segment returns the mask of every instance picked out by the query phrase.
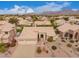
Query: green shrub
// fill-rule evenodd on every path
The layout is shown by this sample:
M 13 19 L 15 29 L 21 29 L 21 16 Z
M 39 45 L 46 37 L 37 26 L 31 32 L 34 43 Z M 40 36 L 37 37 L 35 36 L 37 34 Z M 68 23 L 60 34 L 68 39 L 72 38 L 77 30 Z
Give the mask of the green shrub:
M 78 51 L 79 53 L 79 47 L 75 49 Z
M 11 42 L 10 47 L 12 47 L 16 46 L 16 43 L 12 43 Z
M 10 46 L 10 43 L 5 43 L 4 47 L 5 46 L 7 48 L 11 47 Z
M 56 50 L 58 48 L 55 46 L 50 47 L 54 50 Z
M 0 46 L 0 52 L 3 53 L 7 50 L 6 49 L 3 45 L 1 48 Z
M 78 42 L 79 40 L 75 40 L 75 42 Z
M 72 47 L 72 45 L 71 44 L 67 44 L 67 47 Z
M 21 32 L 23 30 L 19 29 L 16 29 L 17 32 Z
M 3 53 L 8 49 L 5 47 L 5 43 L 0 43 L 0 52 Z
M 18 42 L 16 40 L 12 40 L 12 44 L 11 42 L 10 47 L 12 47 L 16 46 L 16 42 Z
M 41 53 L 42 51 L 40 47 L 37 48 L 37 53 Z
M 19 20 L 16 18 L 10 18 L 9 23 L 16 24 L 16 26 Z
M 22 32 L 23 28 L 22 26 L 21 29 L 16 29 L 16 32 Z
M 63 17 L 64 20 L 67 21 L 70 19 L 67 17 Z
M 74 41 L 72 40 L 70 40 L 70 43 L 74 43 Z
M 52 42 L 53 41 L 53 37 L 51 35 L 47 40 L 48 42 Z
M 66 41 L 62 39 L 61 41 L 64 42 Z

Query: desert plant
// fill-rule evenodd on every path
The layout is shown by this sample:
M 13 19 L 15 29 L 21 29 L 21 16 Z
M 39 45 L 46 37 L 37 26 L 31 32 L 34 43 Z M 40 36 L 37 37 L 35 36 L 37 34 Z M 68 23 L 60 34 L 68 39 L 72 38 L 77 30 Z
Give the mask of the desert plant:
M 56 22 L 55 24 L 55 20 L 50 20 L 51 24 L 54 28 L 55 30 L 58 26 Z
M 55 46 L 50 47 L 54 50 L 56 50 L 58 48 Z
M 8 49 L 5 47 L 5 43 L 0 43 L 0 52 L 3 53 Z
M 75 42 L 78 42 L 79 40 L 75 40 Z
M 74 43 L 74 41 L 72 40 L 69 41 L 72 43 Z
M 16 24 L 17 26 L 18 20 L 17 18 L 16 18 L 10 18 L 9 23 Z
M 60 33 L 58 29 L 56 29 L 55 32 L 57 34 L 59 34 Z
M 78 51 L 79 53 L 79 47 L 75 49 Z
M 68 47 L 72 47 L 72 45 L 68 43 L 67 46 Z
M 31 16 L 33 20 L 34 21 L 38 20 L 37 16 L 33 15 Z
M 47 53 L 48 53 L 48 50 L 44 51 Z
M 0 21 L 3 21 L 4 20 L 2 16 L 0 16 Z
M 10 47 L 12 47 L 16 46 L 16 43 L 12 43 L 11 42 Z
M 38 47 L 36 51 L 38 51 L 36 52 L 40 54 L 42 51 L 40 47 Z
M 16 32 L 20 32 L 21 33 L 23 29 L 23 26 L 21 26 L 20 29 L 16 28 Z
M 64 42 L 66 41 L 62 39 L 61 41 Z
M 53 41 L 53 37 L 51 35 L 47 40 L 48 42 L 52 42 Z
M 10 43 L 5 43 L 4 47 L 5 46 L 7 48 L 11 47 L 10 46 Z
M 7 50 L 6 49 L 3 45 L 1 48 L 0 46 L 0 52 L 3 53 Z
M 11 45 L 10 43 L 10 47 L 12 47 L 16 46 L 16 42 L 18 42 L 14 39 L 13 38 Z
M 76 16 L 76 19 L 79 19 L 79 16 Z
M 63 17 L 64 20 L 67 21 L 70 19 L 67 17 Z

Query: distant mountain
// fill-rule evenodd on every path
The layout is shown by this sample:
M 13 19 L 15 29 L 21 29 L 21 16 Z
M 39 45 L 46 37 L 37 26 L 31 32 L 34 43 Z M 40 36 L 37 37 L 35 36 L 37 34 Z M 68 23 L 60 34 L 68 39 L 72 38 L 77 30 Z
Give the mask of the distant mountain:
M 75 11 L 71 10 L 64 10 L 60 11 L 51 11 L 40 13 L 43 15 L 79 15 L 79 10 Z
M 56 11 L 50 11 L 39 13 L 34 13 L 34 12 L 31 8 L 30 11 L 27 12 L 27 15 L 79 15 L 79 10 L 73 11 L 75 10 L 68 10 Z

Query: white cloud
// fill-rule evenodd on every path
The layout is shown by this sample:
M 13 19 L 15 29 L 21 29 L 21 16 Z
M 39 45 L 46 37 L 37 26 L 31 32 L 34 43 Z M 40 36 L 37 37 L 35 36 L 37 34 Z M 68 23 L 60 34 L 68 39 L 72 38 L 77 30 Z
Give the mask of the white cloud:
M 18 14 L 16 13 L 20 14 L 31 13 L 36 12 L 34 13 L 39 13 L 49 11 L 59 11 L 63 9 L 65 7 L 67 7 L 71 4 L 69 2 L 65 2 L 62 4 L 58 4 L 55 2 L 50 2 L 52 3 L 47 3 L 44 5 L 33 8 L 32 8 L 28 6 L 22 6 L 14 5 L 14 7 L 10 9 L 4 8 L 6 9 L 0 9 L 0 14 Z
M 52 3 L 47 3 L 47 4 L 36 8 L 35 10 L 39 12 L 43 12 L 50 11 L 59 11 L 63 9 L 65 7 L 67 7 L 71 4 L 67 2 L 65 2 L 62 4 L 58 4 L 54 2 L 50 2 Z
M 28 8 L 26 12 L 27 13 L 34 13 L 33 9 L 32 8 Z
M 72 9 L 72 11 L 78 11 L 78 9 Z
M 30 7 L 24 6 L 22 6 L 14 5 L 14 7 L 10 9 L 2 9 L 4 10 L 0 9 L 0 14 L 25 14 L 26 10 Z

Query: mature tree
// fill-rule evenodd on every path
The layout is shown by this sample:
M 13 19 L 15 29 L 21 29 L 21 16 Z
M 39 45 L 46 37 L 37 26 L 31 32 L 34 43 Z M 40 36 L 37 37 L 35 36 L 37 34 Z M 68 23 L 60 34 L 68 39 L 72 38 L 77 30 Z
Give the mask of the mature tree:
M 50 20 L 51 24 L 54 28 L 55 29 L 56 29 L 58 25 L 55 23 L 55 20 Z
M 4 20 L 4 19 L 1 15 L 0 17 L 0 21 Z
M 35 15 L 33 15 L 31 16 L 33 21 L 32 26 L 34 25 L 34 22 L 38 20 L 37 16 Z
M 70 19 L 67 17 L 63 17 L 64 20 L 67 21 Z
M 32 16 L 33 21 L 39 20 L 38 19 L 36 15 L 35 15 Z
M 18 20 L 17 18 L 10 18 L 9 22 L 13 24 L 16 24 L 17 26 Z

